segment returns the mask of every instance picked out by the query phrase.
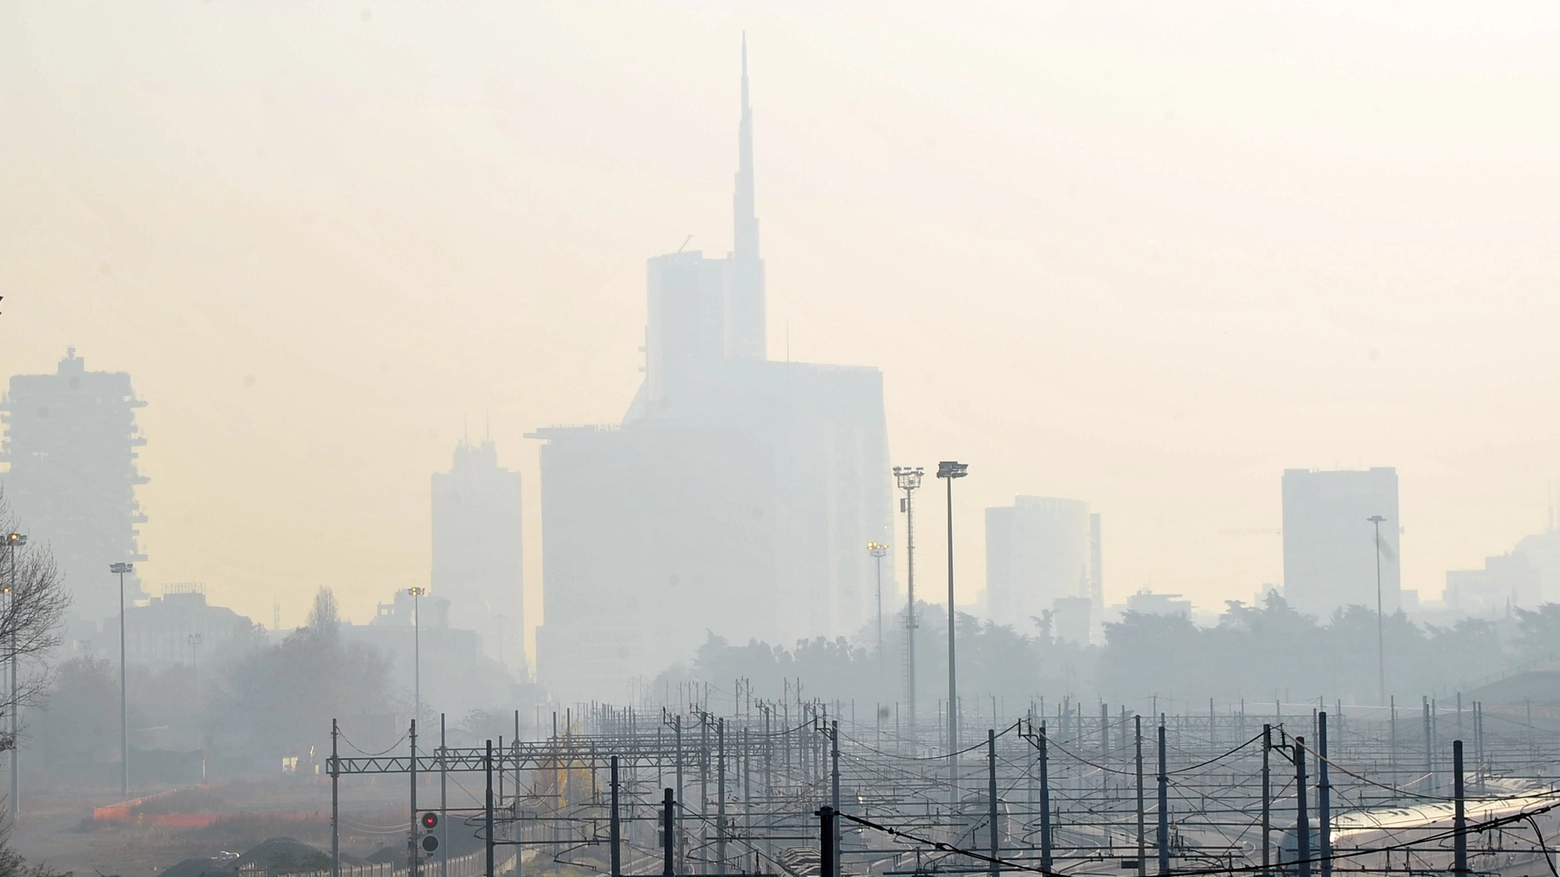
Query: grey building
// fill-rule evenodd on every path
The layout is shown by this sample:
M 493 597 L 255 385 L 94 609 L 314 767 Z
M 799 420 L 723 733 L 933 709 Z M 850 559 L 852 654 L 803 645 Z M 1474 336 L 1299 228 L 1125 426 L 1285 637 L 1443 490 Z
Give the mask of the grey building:
M 1053 497 L 1017 496 L 1013 505 L 986 509 L 987 586 L 986 607 L 992 620 L 1025 631 L 1033 630 L 1033 619 L 1044 617 L 1045 611 L 1061 611 L 1056 601 L 1083 599 L 1083 604 L 1069 603 L 1067 609 L 1075 628 L 1081 612 L 1086 635 L 1071 637 L 1086 642 L 1096 637 L 1103 615 L 1103 581 L 1101 572 L 1100 515 L 1091 513 L 1085 501 Z
M 538 679 L 560 697 L 622 697 L 629 681 L 689 660 L 709 633 L 744 642 L 753 637 L 788 645 L 802 637 L 854 634 L 872 618 L 875 578 L 868 542 L 889 542 L 891 499 L 881 373 L 877 369 L 768 361 L 765 345 L 765 286 L 754 201 L 752 124 L 744 48 L 738 170 L 734 200 L 734 251 L 720 259 L 693 250 L 655 258 L 648 262 L 644 381 L 619 425 L 538 429 L 541 447 L 544 620 L 537 633 Z
M 432 475 L 432 561 L 430 587 L 433 597 L 448 601 L 448 626 L 478 632 L 483 653 L 523 676 L 525 665 L 522 541 L 521 475 L 499 467 L 494 444 L 490 439 L 475 444 L 462 440 L 455 450 L 451 471 Z
M 72 347 L 54 374 L 13 376 L 0 409 L 0 418 L 6 425 L 6 437 L 0 455 L 10 465 L 2 484 L 18 523 L 33 543 L 48 545 L 72 595 L 72 634 L 78 638 L 93 636 L 85 628 L 119 612 L 118 581 L 107 571 L 111 563 L 145 561 L 138 545 L 138 525 L 146 520 L 135 497 L 136 487 L 148 481 L 137 471 L 138 448 L 146 443 L 136 425 L 135 410 L 146 404 L 136 398 L 128 374 L 88 371 Z M 146 597 L 137 576 L 126 576 L 126 603 Z
M 1374 527 L 1368 518 L 1381 515 L 1380 575 L 1382 607 L 1389 615 L 1400 609 L 1400 529 L 1397 474 L 1394 468 L 1373 468 L 1362 471 L 1285 470 L 1282 481 L 1284 598 L 1298 610 L 1324 618 L 1345 605 L 1376 607 L 1377 555 Z

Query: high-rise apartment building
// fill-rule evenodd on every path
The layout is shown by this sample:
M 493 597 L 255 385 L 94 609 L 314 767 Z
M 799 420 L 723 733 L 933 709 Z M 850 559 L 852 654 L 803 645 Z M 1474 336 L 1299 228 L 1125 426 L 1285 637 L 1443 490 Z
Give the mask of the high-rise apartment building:
M 1034 618 L 1044 618 L 1044 613 L 1056 610 L 1056 601 L 1081 599 L 1087 602 L 1066 604 L 1071 626 L 1091 631 L 1099 625 L 1103 610 L 1103 582 L 1100 570 L 1100 519 L 1083 500 L 1018 495 L 1013 505 L 986 509 L 987 590 L 986 606 L 992 620 L 1026 632 L 1034 632 Z M 1093 634 L 1072 636 L 1087 642 Z M 1076 620 L 1081 612 L 1088 616 L 1083 622 Z
M 432 475 L 432 543 L 431 596 L 448 601 L 447 627 L 477 631 L 485 654 L 523 676 L 525 666 L 522 531 L 522 487 L 520 474 L 499 467 L 494 443 L 489 439 L 476 444 L 463 440 L 455 449 L 451 471 Z
M 135 397 L 128 374 L 87 371 L 83 360 L 70 348 L 54 374 L 13 376 L 0 410 L 0 419 L 7 425 L 2 457 L 10 465 L 2 484 L 20 526 L 34 544 L 47 544 L 72 595 L 71 616 L 94 626 L 118 613 L 118 581 L 108 570 L 110 563 L 145 561 L 138 545 L 138 525 L 146 520 L 135 497 L 135 488 L 148 480 L 137 471 L 138 448 L 146 443 L 136 425 L 135 410 L 146 404 Z M 144 598 L 138 577 L 126 576 L 126 601 Z
M 1400 531 L 1397 472 L 1392 468 L 1373 468 L 1362 471 L 1285 470 L 1282 481 L 1284 597 L 1296 609 L 1325 619 L 1335 610 L 1350 604 L 1376 608 L 1378 557 L 1379 552 L 1382 608 L 1388 614 L 1397 612 L 1400 604 Z M 1380 550 L 1376 543 L 1376 525 L 1369 519 L 1380 515 Z
M 723 259 L 685 251 L 648 260 L 645 378 L 620 425 L 539 429 L 542 482 L 544 620 L 537 634 L 538 677 L 558 697 L 622 697 L 628 681 L 692 659 L 695 648 L 711 633 L 741 643 L 753 637 L 788 646 L 802 637 L 852 635 L 873 618 L 876 561 L 866 551 L 868 542 L 888 542 L 891 529 L 890 471 L 881 374 L 877 369 L 768 361 L 766 352 L 765 285 L 754 200 L 753 143 L 744 46 L 733 250 Z M 884 578 L 893 581 L 891 557 Z

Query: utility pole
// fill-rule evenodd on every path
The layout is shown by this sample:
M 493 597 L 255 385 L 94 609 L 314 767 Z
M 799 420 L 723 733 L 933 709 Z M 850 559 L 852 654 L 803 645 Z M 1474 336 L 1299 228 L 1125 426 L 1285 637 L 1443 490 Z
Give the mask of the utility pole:
M 124 577 L 133 571 L 133 564 L 125 562 L 111 564 L 110 571 L 119 577 L 119 611 L 121 682 L 121 765 L 122 795 L 128 798 L 128 739 L 125 617 Z
M 664 790 L 662 820 L 663 842 L 663 864 L 662 877 L 673 877 L 675 869 L 676 843 L 675 811 L 676 807 L 674 792 L 670 787 Z
M 1321 877 L 1332 877 L 1331 850 L 1331 810 L 1328 753 L 1328 730 L 1327 713 L 1323 711 L 1318 713 L 1318 752 L 1317 762 L 1318 784 L 1317 788 L 1318 800 L 1318 840 Z
M 1306 804 L 1307 788 L 1305 761 L 1304 737 L 1295 737 L 1291 748 L 1294 756 L 1296 792 L 1296 820 L 1298 867 L 1300 877 L 1311 877 L 1311 836 Z
M 1052 867 L 1052 845 L 1050 811 L 1050 795 L 1048 769 L 1048 737 L 1046 725 L 1041 723 L 1038 744 L 1040 815 L 1041 847 L 1041 870 L 1049 872 Z
M 997 860 L 1000 856 L 999 808 L 996 773 L 996 749 L 994 729 L 988 729 L 988 789 L 989 855 L 992 860 L 989 864 L 989 877 L 999 877 L 1000 872 Z
M 609 825 L 610 847 L 610 877 L 622 877 L 621 860 L 621 846 L 619 804 L 619 757 L 613 754 L 610 758 L 610 816 Z
M 924 471 L 922 467 L 896 467 L 892 469 L 898 488 L 906 494 L 901 499 L 901 511 L 906 517 L 907 577 L 906 656 L 908 734 L 913 750 L 917 748 L 916 721 L 916 696 L 914 630 L 918 627 L 915 615 L 913 501 L 913 492 L 920 487 Z
M 1270 858 L 1271 804 L 1271 788 L 1270 755 L 1272 747 L 1271 737 L 1272 725 L 1264 722 L 1262 739 L 1261 790 L 1261 845 L 1262 877 L 1268 877 L 1271 864 Z
M 409 763 L 410 785 L 410 830 L 408 842 L 408 865 L 410 877 L 418 877 L 420 870 L 420 858 L 418 850 L 418 838 L 419 816 L 417 806 L 417 727 L 415 717 L 411 722 L 409 732 L 411 758 Z
M 485 836 L 485 876 L 496 877 L 495 864 L 494 809 L 493 778 L 493 740 L 487 739 L 484 759 L 485 777 L 486 781 L 485 794 L 484 832 Z
M 338 743 L 339 729 L 337 720 L 333 717 L 332 722 L 331 740 L 332 746 L 329 767 L 331 782 L 332 809 L 331 822 L 332 862 L 331 877 L 340 877 L 340 857 L 339 790 L 340 768 L 338 758 Z
M 839 750 L 838 737 L 838 720 L 829 724 L 829 735 L 831 747 L 831 802 L 836 815 L 840 812 L 841 799 L 840 790 Z M 842 840 L 837 817 L 834 822 L 834 871 L 836 875 L 843 874 L 841 866 L 842 852 Z
M 1146 841 L 1145 832 L 1146 824 L 1141 722 L 1141 716 L 1134 716 L 1135 736 L 1136 793 L 1137 825 L 1137 874 L 1141 877 L 1146 877 Z
M 1453 763 L 1454 779 L 1453 783 L 1454 803 L 1454 874 L 1460 877 L 1469 873 L 1467 861 L 1467 834 L 1463 761 L 1463 741 L 1459 739 L 1453 741 Z
M 1366 519 L 1374 525 L 1376 556 L 1376 591 L 1378 610 L 1378 680 L 1379 702 L 1384 706 L 1387 701 L 1384 666 L 1384 614 L 1382 592 L 1381 550 L 1380 525 L 1386 519 L 1379 514 Z
M 1170 872 L 1169 828 L 1168 823 L 1168 776 L 1166 762 L 1166 728 L 1161 714 L 1158 730 L 1158 774 L 1157 778 L 1158 802 L 1156 845 L 1158 854 L 1158 874 L 1167 876 Z

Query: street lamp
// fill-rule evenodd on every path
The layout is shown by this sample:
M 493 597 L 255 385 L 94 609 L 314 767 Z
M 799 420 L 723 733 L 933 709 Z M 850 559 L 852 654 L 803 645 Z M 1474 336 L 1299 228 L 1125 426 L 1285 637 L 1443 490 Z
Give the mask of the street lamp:
M 196 714 L 196 736 L 195 740 L 198 750 L 202 749 L 201 732 L 200 726 L 203 712 L 201 706 L 202 702 L 200 698 L 198 666 L 198 649 L 202 642 L 202 635 L 198 633 L 192 633 L 187 636 L 187 641 L 192 651 L 192 668 L 194 707 Z M 202 780 L 205 774 L 204 767 L 206 762 L 202 753 Z
M 906 651 L 908 718 L 907 729 L 912 746 L 916 746 L 916 708 L 914 631 L 918 626 L 915 615 L 913 518 L 913 491 L 919 488 L 925 470 L 921 467 L 896 467 L 892 471 L 896 479 L 897 487 L 905 493 L 900 504 L 902 513 L 906 514 L 907 577 Z
M 128 799 L 128 741 L 125 618 L 124 579 L 125 575 L 133 572 L 134 567 L 130 562 L 111 563 L 110 572 L 119 577 L 119 612 L 121 675 L 121 744 L 122 794 Z
M 884 645 L 883 634 L 882 591 L 882 561 L 888 551 L 889 545 L 873 541 L 867 545 L 869 553 L 876 561 L 876 607 L 877 641 L 880 663 Z
M 1385 691 L 1383 614 L 1380 525 L 1386 519 L 1382 516 L 1374 515 L 1366 520 L 1373 523 L 1375 532 L 1376 590 L 1378 613 L 1378 669 L 1379 703 L 1387 705 L 1387 696 Z
M 936 477 L 947 482 L 947 547 L 948 569 L 948 737 L 951 780 L 950 787 L 955 809 L 958 802 L 958 771 L 957 764 L 959 716 L 956 677 L 956 617 L 954 587 L 954 555 L 952 485 L 955 479 L 966 477 L 968 465 L 953 461 L 940 461 Z
M 9 602 L 11 635 L 10 640 L 9 694 L 12 702 L 10 712 L 11 760 L 11 772 L 10 811 L 13 822 L 19 814 L 19 709 L 16 635 L 17 619 L 15 601 L 19 592 L 16 550 L 26 544 L 27 536 L 13 532 L 6 536 L 6 544 L 9 550 L 10 570 L 10 581 L 6 591 Z
M 428 589 L 423 587 L 412 587 L 407 589 L 407 593 L 414 597 L 414 611 L 413 615 L 414 625 L 414 718 L 420 718 L 420 596 L 427 594 Z

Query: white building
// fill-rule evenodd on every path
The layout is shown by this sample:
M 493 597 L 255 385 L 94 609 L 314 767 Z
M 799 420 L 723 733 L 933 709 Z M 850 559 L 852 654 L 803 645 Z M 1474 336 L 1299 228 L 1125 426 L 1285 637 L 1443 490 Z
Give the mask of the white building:
M 1047 611 L 1059 611 L 1056 600 L 1082 598 L 1087 601 L 1090 635 L 1084 639 L 1096 638 L 1103 615 L 1102 577 L 1100 573 L 1100 519 L 1083 500 L 1018 495 L 1013 505 L 986 509 L 987 586 L 985 596 L 986 609 L 993 621 L 1027 631 L 1033 629 L 1033 620 Z M 1079 606 L 1068 604 L 1069 617 L 1077 617 Z
M 1295 609 L 1325 619 L 1342 606 L 1357 605 L 1373 609 L 1376 605 L 1378 556 L 1372 517 L 1380 516 L 1380 573 L 1383 611 L 1394 614 L 1400 607 L 1400 529 L 1397 475 L 1394 468 L 1374 468 L 1364 471 L 1285 470 L 1282 480 L 1284 597 Z

